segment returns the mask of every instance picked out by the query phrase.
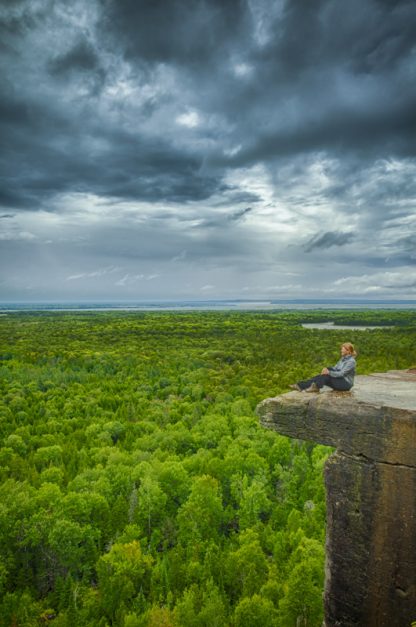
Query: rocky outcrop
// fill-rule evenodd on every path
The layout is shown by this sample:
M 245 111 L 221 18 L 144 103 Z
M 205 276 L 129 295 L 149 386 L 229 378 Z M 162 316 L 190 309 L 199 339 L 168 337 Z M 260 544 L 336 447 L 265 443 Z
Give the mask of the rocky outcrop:
M 387 373 L 356 377 L 356 384 L 351 392 L 324 391 L 319 394 L 292 392 L 262 401 L 256 408 L 263 426 L 292 437 L 333 446 L 337 450 L 327 461 L 325 471 L 327 502 L 326 572 L 325 595 L 325 627 L 410 627 L 412 621 L 416 621 L 416 374 L 408 371 L 391 371 Z

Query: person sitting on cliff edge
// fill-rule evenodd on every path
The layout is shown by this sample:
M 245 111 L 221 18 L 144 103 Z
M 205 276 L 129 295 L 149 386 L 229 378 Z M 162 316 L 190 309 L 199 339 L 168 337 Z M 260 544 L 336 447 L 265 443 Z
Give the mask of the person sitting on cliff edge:
M 320 374 L 306 380 L 298 382 L 289 386 L 290 388 L 298 391 L 313 392 L 319 392 L 322 387 L 326 385 L 337 391 L 348 391 L 353 387 L 355 374 L 356 362 L 355 358 L 356 354 L 353 344 L 347 342 L 342 344 L 341 349 L 341 357 L 335 366 L 327 368 L 323 368 Z

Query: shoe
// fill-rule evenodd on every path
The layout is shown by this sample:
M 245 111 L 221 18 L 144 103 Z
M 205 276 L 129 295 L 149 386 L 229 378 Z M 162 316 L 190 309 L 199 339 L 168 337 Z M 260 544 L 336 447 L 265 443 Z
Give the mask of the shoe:
M 317 383 L 312 383 L 305 391 L 305 392 L 314 393 L 319 393 L 320 391 L 320 390 L 316 384 Z
M 293 384 L 289 385 L 289 388 L 293 390 L 299 391 L 303 391 L 302 390 L 298 384 L 296 383 L 297 384 Z

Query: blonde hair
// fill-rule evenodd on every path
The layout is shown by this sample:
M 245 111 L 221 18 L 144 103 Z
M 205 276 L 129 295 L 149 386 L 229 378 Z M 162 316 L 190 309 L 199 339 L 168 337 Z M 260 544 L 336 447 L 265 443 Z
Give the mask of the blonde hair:
M 346 342 L 341 345 L 344 347 L 345 347 L 349 354 L 355 357 L 357 354 L 352 343 L 348 342 Z

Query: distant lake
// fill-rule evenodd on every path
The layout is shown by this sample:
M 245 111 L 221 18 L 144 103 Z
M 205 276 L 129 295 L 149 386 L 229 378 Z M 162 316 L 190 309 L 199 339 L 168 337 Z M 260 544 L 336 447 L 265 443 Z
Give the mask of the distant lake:
M 194 300 L 168 301 L 158 300 L 137 302 L 131 301 L 83 302 L 77 301 L 67 302 L 0 302 L 0 312 L 61 311 L 212 311 L 230 310 L 239 311 L 262 311 L 337 310 L 357 310 L 416 309 L 416 300 L 408 300 L 387 301 L 379 300 L 325 300 L 302 299 L 286 300 L 252 300 L 236 299 L 234 300 L 214 300 L 198 301 Z M 345 328 L 328 323 L 331 329 Z M 327 328 L 316 324 L 314 328 Z
M 372 326 L 368 325 L 337 325 L 332 322 L 326 322 L 322 323 L 303 323 L 301 327 L 309 329 L 334 330 L 340 329 L 343 330 L 360 330 L 377 329 L 381 329 L 392 328 L 392 326 L 382 325 L 376 325 Z

